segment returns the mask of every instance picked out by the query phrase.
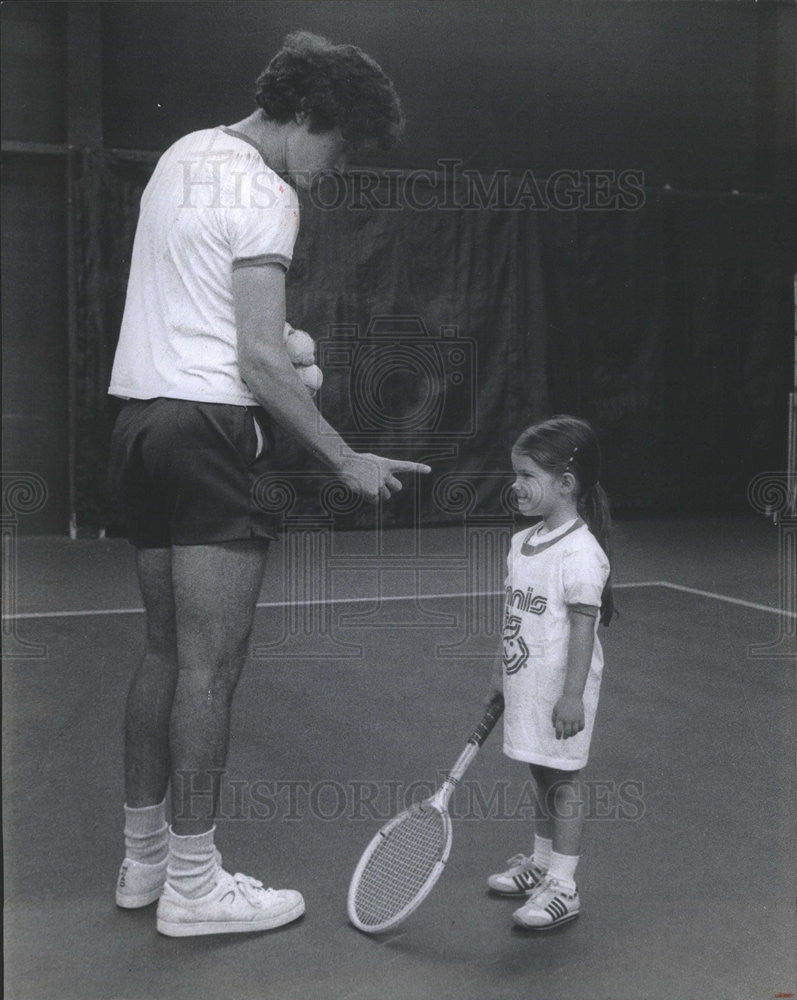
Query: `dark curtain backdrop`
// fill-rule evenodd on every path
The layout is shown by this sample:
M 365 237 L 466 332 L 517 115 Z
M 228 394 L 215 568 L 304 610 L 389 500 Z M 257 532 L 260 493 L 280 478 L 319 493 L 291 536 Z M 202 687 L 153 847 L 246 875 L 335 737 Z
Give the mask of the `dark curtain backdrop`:
M 421 514 L 426 524 L 450 518 L 437 502 L 433 481 L 450 471 L 478 474 L 478 509 L 497 512 L 512 441 L 526 423 L 552 412 L 573 412 L 592 420 L 602 440 L 606 487 L 618 511 L 709 511 L 746 509 L 746 485 L 757 471 L 784 467 L 788 397 L 792 369 L 794 205 L 769 199 L 648 193 L 642 205 L 631 212 L 459 206 L 442 203 L 434 175 L 415 177 L 415 209 L 396 196 L 403 178 L 383 176 L 367 198 L 346 195 L 338 185 L 320 189 L 302 205 L 302 228 L 289 277 L 288 319 L 317 338 L 326 378 L 319 405 L 331 422 L 361 450 L 432 461 L 434 474 L 421 490 Z M 105 483 L 108 437 L 119 404 L 107 394 L 141 192 L 156 158 L 94 151 L 85 155 L 76 194 L 79 245 L 77 515 L 80 528 L 121 528 Z M 278 463 L 304 470 L 303 504 L 311 510 L 321 471 L 283 437 Z M 410 494 L 390 504 L 386 523 L 406 524 L 415 512 Z M 349 521 L 363 524 L 374 515 L 359 509 Z

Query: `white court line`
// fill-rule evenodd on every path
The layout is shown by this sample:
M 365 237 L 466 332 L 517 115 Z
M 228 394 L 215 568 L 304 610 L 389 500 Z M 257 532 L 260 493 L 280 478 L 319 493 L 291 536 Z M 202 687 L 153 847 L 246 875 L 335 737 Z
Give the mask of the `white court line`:
M 719 594 L 672 583 L 665 581 L 659 581 L 653 585 L 700 596 L 770 613 L 779 614 L 789 618 L 797 618 L 797 612 L 777 608 Z M 624 585 L 620 584 L 614 586 L 621 587 Z
M 634 589 L 654 587 L 661 587 L 725 602 L 768 613 L 782 615 L 789 618 L 797 618 L 797 613 L 708 591 L 688 587 L 666 581 L 642 581 L 613 584 L 614 589 Z M 327 599 L 324 604 L 350 604 L 416 600 L 460 599 L 479 597 L 492 597 L 502 594 L 503 590 L 452 593 L 395 595 Z M 143 614 L 144 608 L 137 607 L 88 610 L 20 613 L 13 615 L 2 615 L 2 621 L 137 614 Z M 271 608 L 311 606 L 319 602 L 302 601 L 298 602 L 273 601 L 257 603 L 256 608 Z

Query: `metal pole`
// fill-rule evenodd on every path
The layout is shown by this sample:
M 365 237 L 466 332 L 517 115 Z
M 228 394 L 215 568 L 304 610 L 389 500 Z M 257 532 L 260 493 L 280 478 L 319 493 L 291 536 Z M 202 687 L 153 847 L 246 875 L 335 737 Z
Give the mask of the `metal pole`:
M 794 331 L 795 335 L 794 346 L 794 368 L 792 390 L 789 397 L 789 419 L 787 469 L 787 482 L 790 493 L 789 514 L 791 518 L 797 518 L 797 275 L 794 277 Z
M 77 449 L 77 365 L 78 361 L 77 340 L 77 267 L 76 256 L 75 177 L 75 159 L 79 152 L 73 147 L 69 147 L 66 156 L 67 258 L 66 262 L 67 298 L 68 392 L 68 497 L 69 533 L 71 539 L 77 539 L 76 453 Z

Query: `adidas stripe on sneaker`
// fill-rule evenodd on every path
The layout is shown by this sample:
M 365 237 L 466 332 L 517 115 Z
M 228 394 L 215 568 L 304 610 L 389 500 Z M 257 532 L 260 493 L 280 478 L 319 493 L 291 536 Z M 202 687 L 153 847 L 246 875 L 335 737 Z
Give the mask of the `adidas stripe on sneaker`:
M 545 875 L 543 870 L 533 862 L 532 857 L 519 854 L 508 860 L 509 867 L 506 871 L 490 875 L 487 880 L 488 887 L 495 893 L 508 896 L 525 895 L 537 888 L 544 881 Z
M 580 909 L 580 901 L 577 889 L 570 890 L 555 879 L 547 878 L 538 888 L 531 893 L 526 903 L 512 914 L 514 922 L 524 928 L 539 930 L 548 930 L 571 920 L 578 916 Z

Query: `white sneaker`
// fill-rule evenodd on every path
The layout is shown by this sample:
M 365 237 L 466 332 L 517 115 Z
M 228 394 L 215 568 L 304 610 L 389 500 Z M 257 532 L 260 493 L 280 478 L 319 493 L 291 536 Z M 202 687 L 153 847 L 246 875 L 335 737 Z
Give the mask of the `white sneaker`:
M 132 909 L 147 906 L 159 899 L 165 883 L 168 860 L 168 856 L 161 862 L 154 865 L 145 864 L 125 857 L 119 871 L 116 888 L 116 906 Z M 214 848 L 216 863 L 221 867 L 222 861 L 221 854 Z
M 295 891 L 264 888 L 262 883 L 238 872 L 234 876 L 219 868 L 217 883 L 209 893 L 193 900 L 179 894 L 166 882 L 157 909 L 157 930 L 163 935 L 177 937 L 227 933 L 259 931 L 275 928 L 295 920 L 305 912 L 305 905 L 301 894 Z
M 160 897 L 166 878 L 167 858 L 155 865 L 145 864 L 126 857 L 122 863 L 117 880 L 115 900 L 118 907 L 130 909 L 144 907 L 154 902 Z
M 513 921 L 522 927 L 538 930 L 547 930 L 574 919 L 580 913 L 580 902 L 577 889 L 569 890 L 555 879 L 548 878 L 532 893 L 525 904 L 513 913 Z
M 532 861 L 532 857 L 519 854 L 508 860 L 509 869 L 501 873 L 490 875 L 487 880 L 488 887 L 493 891 L 502 895 L 524 895 L 532 891 L 544 881 L 545 875 L 544 871 Z

